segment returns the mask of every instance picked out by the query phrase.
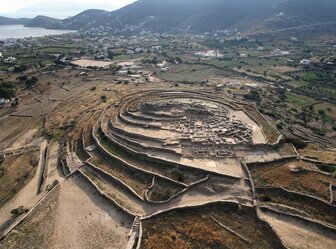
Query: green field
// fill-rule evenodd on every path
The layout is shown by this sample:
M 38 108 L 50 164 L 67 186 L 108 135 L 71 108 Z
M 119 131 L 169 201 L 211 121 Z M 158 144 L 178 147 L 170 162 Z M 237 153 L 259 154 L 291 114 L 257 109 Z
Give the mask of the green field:
M 214 76 L 214 69 L 208 66 L 194 65 L 184 65 L 183 64 L 176 66 L 170 68 L 172 69 L 168 72 L 159 72 L 158 74 L 160 78 L 167 80 L 181 82 L 181 81 L 196 82 L 201 82 L 210 78 Z
M 314 99 L 306 96 L 297 94 L 292 92 L 287 92 L 286 94 L 286 98 L 287 102 L 288 102 L 296 106 L 302 107 L 311 105 L 312 104 L 316 102 Z

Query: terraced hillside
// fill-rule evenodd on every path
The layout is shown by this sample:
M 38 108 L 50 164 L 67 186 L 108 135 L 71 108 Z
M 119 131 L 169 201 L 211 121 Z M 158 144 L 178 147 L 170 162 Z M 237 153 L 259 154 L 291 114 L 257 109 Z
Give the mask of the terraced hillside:
M 23 241 L 26 235 L 37 240 L 37 246 L 50 244 L 56 249 L 58 244 L 63 248 L 74 246 L 79 238 L 82 248 L 92 248 L 94 240 L 89 231 L 95 230 L 99 245 L 103 248 L 108 245 L 118 248 L 284 248 L 292 241 L 279 230 L 280 215 L 305 223 L 303 227 L 308 229 L 311 225 L 323 227 L 323 232 L 319 232 L 319 241 L 326 237 L 333 239 L 336 235 L 333 222 L 335 207 L 330 201 L 334 193 L 335 180 L 330 176 L 314 171 L 295 172 L 278 162 L 296 162 L 299 156 L 292 145 L 284 143 L 278 130 L 253 107 L 206 91 L 156 89 L 152 88 L 130 93 L 127 86 L 119 92 L 108 92 L 107 101 L 98 101 L 99 95 L 91 91 L 83 91 L 77 96 L 72 96 L 48 113 L 44 132 L 54 136 L 41 147 L 37 179 L 41 184 L 41 194 L 37 196 L 37 205 L 28 206 L 26 212 L 15 217 L 4 231 L 0 247 L 10 245 L 10 240 Z M 307 182 L 312 174 L 322 174 L 323 182 L 312 184 Z M 27 227 L 34 226 L 38 223 L 49 228 L 40 235 L 40 226 L 28 232 Z M 289 223 L 291 229 L 301 236 L 296 224 Z M 12 243 L 18 248 L 24 248 L 25 243 Z M 74 102 L 78 105 L 77 109 L 71 108 Z M 302 207 L 294 198 L 302 200 Z M 310 233 L 318 233 L 316 229 Z M 46 225 L 43 216 L 48 221 Z

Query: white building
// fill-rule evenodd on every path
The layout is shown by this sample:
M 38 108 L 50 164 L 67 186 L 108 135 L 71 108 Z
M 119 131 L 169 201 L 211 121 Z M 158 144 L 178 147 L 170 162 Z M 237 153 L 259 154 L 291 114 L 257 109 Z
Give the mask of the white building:
M 130 49 L 125 52 L 127 53 L 125 54 L 130 55 L 135 53 L 134 50 L 130 50 Z
M 162 51 L 162 46 L 153 46 L 150 50 L 151 52 L 156 53 L 161 53 Z
M 5 62 L 12 63 L 16 61 L 16 58 L 14 57 L 9 57 L 4 60 Z
M 297 42 L 299 41 L 298 38 L 294 37 L 290 37 L 290 41 Z
M 167 62 L 166 61 L 162 61 L 164 62 L 157 64 L 157 67 L 161 68 L 165 68 L 167 66 Z
M 117 74 L 115 75 L 120 76 L 127 76 L 128 75 L 128 71 L 126 70 L 121 70 L 115 73 Z
M 300 61 L 300 65 L 304 65 L 305 66 L 310 65 L 311 61 L 307 59 L 304 59 Z
M 196 52 L 195 55 L 198 56 L 208 58 L 223 58 L 224 56 L 217 50 L 210 50 L 206 51 Z
M 273 56 L 282 56 L 290 54 L 290 52 L 288 51 L 283 51 L 279 49 L 276 49 L 272 51 L 271 54 Z
M 257 46 L 257 51 L 264 51 L 264 47 L 260 46 L 258 48 Z

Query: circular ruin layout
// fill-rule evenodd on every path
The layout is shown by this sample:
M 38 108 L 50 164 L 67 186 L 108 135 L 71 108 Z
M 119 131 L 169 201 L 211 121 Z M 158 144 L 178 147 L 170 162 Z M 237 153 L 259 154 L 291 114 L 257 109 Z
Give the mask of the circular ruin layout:
M 241 157 L 240 153 L 268 143 L 268 139 L 264 134 L 262 128 L 248 112 L 237 103 L 206 93 L 186 91 L 157 91 L 153 90 L 128 95 L 106 110 L 99 121 L 100 130 L 103 134 L 104 138 L 124 149 L 151 158 L 222 173 L 227 173 L 229 168 L 236 164 L 239 169 L 239 164 L 237 158 Z

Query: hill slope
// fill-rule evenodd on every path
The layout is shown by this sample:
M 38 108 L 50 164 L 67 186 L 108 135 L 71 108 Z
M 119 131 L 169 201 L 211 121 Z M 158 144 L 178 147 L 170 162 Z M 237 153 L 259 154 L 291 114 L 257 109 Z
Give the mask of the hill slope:
M 45 16 L 38 16 L 28 21 L 25 25 L 27 27 L 33 27 L 48 28 L 54 24 L 59 21 L 58 19 Z
M 9 18 L 0 16 L 0 25 L 23 25 L 29 22 L 31 20 L 27 18 L 21 18 L 17 19 L 13 18 Z
M 102 18 L 110 12 L 107 11 L 94 9 L 90 9 L 82 12 L 77 15 L 68 18 L 63 20 L 61 20 L 51 25 L 50 28 L 59 29 L 65 29 L 78 30 L 87 26 L 94 26 L 97 21 L 102 19 Z
M 121 30 L 126 28 L 136 31 L 145 30 L 162 32 L 163 31 L 186 30 L 201 32 L 220 29 L 235 28 L 242 30 L 248 30 L 256 26 L 268 29 L 286 28 L 300 25 L 313 24 L 327 22 L 336 22 L 336 0 L 330 0 L 223 0 L 139 0 L 118 10 L 110 12 L 102 10 L 94 9 L 87 10 L 77 15 L 63 20 L 59 20 L 43 16 L 38 16 L 32 20 L 26 19 L 18 19 L 4 18 L 0 17 L 0 24 L 24 24 L 31 27 L 40 27 L 58 29 L 69 29 L 76 30 L 103 27 L 112 30 Z
M 116 29 L 122 29 L 126 27 L 131 27 L 136 30 L 168 31 L 176 29 L 184 29 L 190 26 L 192 31 L 206 31 L 236 27 L 244 29 L 248 29 L 253 25 L 263 25 L 267 27 L 276 28 L 288 27 L 319 22 L 336 21 L 336 1 L 332 0 L 314 1 L 316 0 L 206 0 L 208 1 L 200 0 L 139 0 L 116 11 L 109 12 L 97 10 L 88 10 L 78 15 L 64 20 L 53 26 L 54 28 L 79 29 L 100 26 L 100 25 Z

